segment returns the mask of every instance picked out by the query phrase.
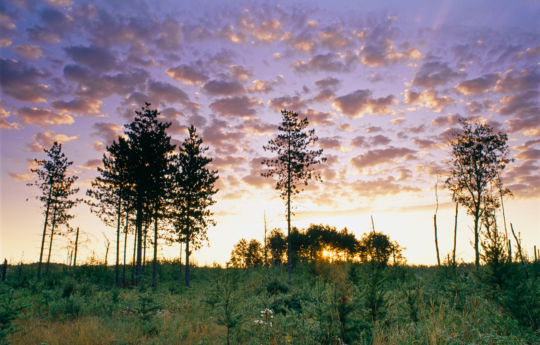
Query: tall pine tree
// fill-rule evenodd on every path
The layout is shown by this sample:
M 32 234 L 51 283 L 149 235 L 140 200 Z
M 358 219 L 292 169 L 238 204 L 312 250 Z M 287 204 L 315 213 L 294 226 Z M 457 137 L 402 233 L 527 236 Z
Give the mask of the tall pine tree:
M 171 144 L 171 138 L 166 132 L 172 123 L 163 122 L 159 121 L 159 112 L 155 109 L 151 109 L 148 102 L 140 111 L 136 111 L 134 120 L 125 126 L 129 148 L 128 163 L 128 181 L 132 187 L 135 215 L 137 244 L 136 265 L 136 278 L 139 283 L 142 273 L 142 258 L 143 224 L 154 218 L 154 250 L 153 283 L 155 283 L 157 269 L 158 219 L 160 212 L 159 208 L 164 204 L 166 182 L 171 156 L 175 146 Z
M 37 197 L 44 205 L 44 213 L 45 217 L 42 236 L 37 275 L 39 280 L 41 273 L 45 240 L 49 223 L 49 219 L 52 212 L 52 220 L 50 220 L 51 233 L 50 237 L 48 261 L 49 263 L 51 252 L 55 227 L 62 225 L 68 225 L 69 220 L 74 217 L 68 211 L 76 205 L 79 200 L 70 198 L 80 190 L 74 187 L 73 183 L 77 180 L 78 176 L 67 176 L 67 170 L 74 162 L 69 161 L 62 151 L 62 145 L 55 141 L 50 149 L 43 149 L 49 159 L 39 160 L 35 160 L 38 166 L 37 168 L 30 170 L 37 175 L 37 180 L 29 185 L 36 185 L 41 191 L 41 195 Z
M 313 179 L 320 180 L 320 176 L 315 170 L 316 166 L 326 161 L 326 158 L 322 157 L 322 149 L 311 149 L 312 145 L 317 142 L 318 138 L 313 129 L 307 131 L 308 122 L 307 118 L 300 119 L 297 113 L 292 111 L 282 110 L 282 121 L 278 129 L 279 133 L 273 138 L 262 148 L 273 153 L 277 156 L 271 159 L 265 159 L 262 163 L 269 168 L 261 175 L 265 177 L 271 177 L 276 176 L 277 180 L 275 188 L 281 192 L 281 197 L 286 200 L 287 214 L 287 261 L 288 281 L 291 286 L 291 245 L 290 241 L 291 225 L 291 198 L 302 190 L 302 186 L 307 185 L 309 180 Z
M 91 211 L 99 216 L 106 224 L 112 226 L 116 221 L 116 251 L 115 274 L 115 285 L 119 286 L 119 263 L 120 241 L 120 228 L 122 215 L 128 212 L 131 207 L 130 200 L 130 190 L 131 186 L 128 179 L 128 166 L 129 146 L 127 142 L 124 138 L 120 137 L 109 146 L 108 145 L 102 160 L 103 166 L 98 168 L 99 177 L 98 175 L 92 183 L 92 188 L 87 191 L 87 195 L 93 199 L 87 201 L 91 208 Z
M 190 287 L 190 266 L 189 257 L 191 253 L 190 247 L 197 249 L 207 240 L 207 227 L 215 224 L 212 211 L 208 208 L 215 203 L 213 198 L 217 191 L 215 184 L 218 178 L 218 172 L 214 170 L 209 170 L 207 166 L 213 159 L 204 155 L 208 148 L 202 145 L 203 141 L 198 135 L 193 125 L 188 128 L 189 135 L 181 145 L 174 161 L 173 190 L 174 225 L 178 236 L 178 240 L 185 243 L 185 284 Z

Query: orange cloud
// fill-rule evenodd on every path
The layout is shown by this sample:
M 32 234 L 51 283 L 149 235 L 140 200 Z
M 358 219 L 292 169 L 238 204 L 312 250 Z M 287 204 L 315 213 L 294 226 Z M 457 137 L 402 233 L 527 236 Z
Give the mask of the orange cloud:
M 49 125 L 70 124 L 74 124 L 74 119 L 70 115 L 57 113 L 45 108 L 39 108 L 35 107 L 31 108 L 27 107 L 22 108 L 17 110 L 17 116 L 21 119 L 23 124 L 34 124 L 43 127 Z
M 57 134 L 51 130 L 47 132 L 40 132 L 32 136 L 33 142 L 28 145 L 28 150 L 32 152 L 42 152 L 44 148 L 50 148 L 54 142 L 63 143 L 79 139 L 79 136 L 70 136 L 63 134 Z
M 187 65 L 183 64 L 185 65 L 180 65 L 176 67 L 172 68 L 166 70 L 166 74 L 173 79 L 187 84 L 192 85 L 205 82 L 208 78 L 205 74 L 192 66 Z

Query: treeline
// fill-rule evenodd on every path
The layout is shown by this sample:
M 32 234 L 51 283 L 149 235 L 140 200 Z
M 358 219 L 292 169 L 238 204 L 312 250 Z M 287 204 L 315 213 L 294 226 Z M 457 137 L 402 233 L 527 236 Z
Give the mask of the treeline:
M 245 268 L 266 265 L 282 265 L 287 262 L 287 242 L 291 247 L 291 261 L 293 265 L 298 263 L 329 262 L 372 262 L 384 267 L 389 263 L 396 265 L 404 263 L 404 259 L 402 255 L 403 248 L 396 242 L 391 240 L 389 236 L 383 233 L 374 231 L 363 234 L 359 240 L 346 228 L 339 230 L 328 225 L 312 225 L 305 229 L 300 229 L 293 227 L 289 238 L 279 229 L 273 229 L 262 244 L 255 239 L 249 241 L 242 239 L 234 246 L 229 263 L 232 267 Z

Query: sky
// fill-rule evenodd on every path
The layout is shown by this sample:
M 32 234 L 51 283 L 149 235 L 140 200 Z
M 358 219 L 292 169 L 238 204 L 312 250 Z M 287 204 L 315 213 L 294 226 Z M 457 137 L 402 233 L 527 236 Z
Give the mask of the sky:
M 199 265 L 224 264 L 229 258 L 233 245 L 242 238 L 263 240 L 265 213 L 268 229 L 286 229 L 284 204 L 270 179 L 261 177 L 262 160 L 270 156 L 262 148 L 276 132 L 282 109 L 297 111 L 315 131 L 328 162 L 319 167 L 323 182 L 311 182 L 293 201 L 293 226 L 304 228 L 313 223 L 349 228 L 358 238 L 373 225 L 405 248 L 404 254 L 410 264 L 436 264 L 433 229 L 437 185 L 439 244 L 443 258 L 453 250 L 454 206 L 444 185 L 450 156 L 449 138 L 461 119 L 480 120 L 508 134 L 512 162 L 501 176 L 514 196 L 504 199 L 506 219 L 521 236 L 524 248 L 531 256 L 534 245 L 540 245 L 540 4 L 536 1 L 265 1 L 140 1 L 6 0 L 0 4 L 1 89 L 0 114 L 1 175 L 0 180 L 0 260 L 37 262 L 44 218 L 36 187 L 26 186 L 33 178 L 34 158 L 45 159 L 44 149 L 59 141 L 72 162 L 71 173 L 77 175 L 81 198 L 95 176 L 106 146 L 123 133 L 123 125 L 133 120 L 134 112 L 148 101 L 161 112 L 161 120 L 172 123 L 168 131 L 176 145 L 182 142 L 191 123 L 197 128 L 220 175 L 214 210 L 217 225 L 208 229 L 209 242 L 192 256 Z M 83 205 L 79 205 L 72 226 L 80 227 L 82 243 L 80 263 L 92 257 L 104 260 L 106 237 L 114 243 L 115 229 L 105 225 Z M 458 220 L 457 259 L 472 262 L 473 219 L 461 207 Z M 52 260 L 67 262 L 66 236 L 54 240 Z M 179 244 L 163 244 L 158 256 L 171 259 L 178 256 Z M 499 227 L 504 227 L 499 211 Z

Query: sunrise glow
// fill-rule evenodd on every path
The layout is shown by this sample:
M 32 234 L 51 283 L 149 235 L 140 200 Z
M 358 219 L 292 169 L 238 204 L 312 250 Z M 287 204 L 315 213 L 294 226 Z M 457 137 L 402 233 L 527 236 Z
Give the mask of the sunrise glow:
M 0 202 L 0 260 L 36 262 L 44 219 L 36 188 L 25 185 L 32 180 L 33 158 L 44 159 L 43 150 L 56 141 L 61 142 L 77 176 L 81 198 L 96 175 L 106 146 L 123 133 L 124 125 L 132 120 L 135 112 L 147 101 L 159 109 L 163 120 L 173 123 L 168 131 L 177 145 L 186 137 L 186 127 L 193 123 L 210 149 L 212 168 L 219 171 L 217 202 L 213 208 L 217 225 L 208 229 L 208 243 L 192 254 L 197 265 L 225 264 L 235 243 L 242 238 L 263 240 L 265 213 L 268 227 L 286 230 L 285 207 L 273 180 L 261 176 L 262 160 L 269 155 L 262 148 L 276 132 L 282 108 L 295 111 L 308 119 L 327 160 L 319 169 L 323 182 L 312 181 L 293 201 L 293 226 L 304 229 L 311 224 L 325 224 L 350 231 L 359 238 L 374 227 L 403 246 L 408 264 L 436 264 L 432 223 L 438 187 L 439 247 L 444 258 L 453 249 L 454 205 L 444 185 L 448 168 L 450 131 L 464 118 L 477 119 L 507 133 L 513 159 L 501 178 L 514 195 L 505 200 L 506 219 L 520 234 L 526 251 L 532 255 L 534 245 L 540 246 L 540 39 L 538 2 L 476 1 L 353 2 L 349 1 L 243 1 L 239 2 L 193 1 L 7 1 L 0 6 L 1 85 L 0 120 L 1 159 Z M 115 229 L 102 223 L 84 204 L 80 204 L 71 225 L 81 227 L 81 263 L 92 257 L 103 260 L 106 238 L 115 239 Z M 458 224 L 458 260 L 472 262 L 472 219 L 462 208 Z M 66 237 L 58 237 L 52 259 L 61 263 L 67 261 Z M 172 260 L 179 255 L 179 244 L 167 244 L 164 240 L 158 256 Z M 502 228 L 502 211 L 497 218 Z

